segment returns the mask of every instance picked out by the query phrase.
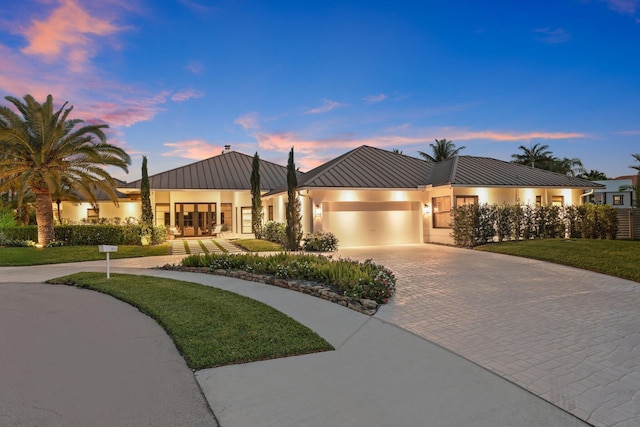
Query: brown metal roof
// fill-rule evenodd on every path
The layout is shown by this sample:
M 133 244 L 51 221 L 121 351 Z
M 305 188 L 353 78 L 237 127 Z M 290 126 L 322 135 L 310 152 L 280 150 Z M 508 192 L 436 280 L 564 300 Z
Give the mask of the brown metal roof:
M 194 163 L 150 176 L 150 188 L 155 190 L 168 189 L 214 189 L 237 190 L 250 190 L 250 181 L 253 157 L 235 151 L 231 151 Z M 286 185 L 286 167 L 260 159 L 260 178 L 261 190 L 266 191 Z M 137 180 L 120 187 L 123 188 L 140 188 L 141 180 Z
M 574 188 L 599 188 L 600 185 L 584 179 L 572 177 L 557 173 L 491 158 L 468 156 L 458 156 L 435 164 L 427 183 L 436 186 L 446 185 L 463 186 L 494 186 L 517 187 L 551 187 Z
M 298 180 L 298 187 L 331 187 L 354 188 L 415 188 L 424 184 L 433 165 L 422 160 L 396 153 L 368 146 L 361 146 L 302 175 Z

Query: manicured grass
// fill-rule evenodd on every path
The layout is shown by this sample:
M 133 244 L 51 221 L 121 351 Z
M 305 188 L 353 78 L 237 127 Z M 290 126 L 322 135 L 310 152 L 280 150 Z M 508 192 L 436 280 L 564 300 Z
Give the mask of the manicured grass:
M 282 313 L 260 302 L 227 291 L 188 282 L 145 276 L 113 274 L 109 280 L 102 273 L 81 273 L 50 280 L 49 283 L 69 284 L 109 294 L 136 307 L 156 320 L 169 334 L 190 368 L 197 369 L 269 359 L 329 350 L 334 348 L 314 332 Z
M 285 250 L 282 246 L 276 243 L 264 240 L 254 239 L 239 239 L 232 242 L 237 245 L 250 252 L 277 252 Z
M 520 256 L 571 266 L 640 282 L 640 241 L 580 239 L 542 239 L 535 240 L 494 243 L 475 248 L 478 250 Z
M 98 245 L 92 246 L 67 246 L 38 249 L 34 247 L 0 247 L 0 266 L 20 266 L 50 264 L 84 261 L 101 260 L 106 259 L 106 254 L 98 252 Z M 128 246 L 122 245 L 118 246 L 118 251 L 110 254 L 111 259 L 142 257 L 165 255 L 169 255 L 169 247 L 167 243 L 162 245 L 150 246 L 145 247 L 139 246 Z

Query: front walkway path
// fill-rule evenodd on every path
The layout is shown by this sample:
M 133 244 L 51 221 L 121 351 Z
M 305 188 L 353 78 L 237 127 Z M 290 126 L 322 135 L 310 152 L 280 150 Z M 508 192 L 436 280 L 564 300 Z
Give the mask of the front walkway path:
M 596 426 L 640 426 L 640 284 L 582 270 L 527 259 L 434 245 L 408 245 L 404 246 L 341 249 L 339 255 L 356 259 L 370 258 L 392 269 L 398 276 L 397 295 L 377 312 L 375 317 L 406 329 L 445 347 L 519 385 Z

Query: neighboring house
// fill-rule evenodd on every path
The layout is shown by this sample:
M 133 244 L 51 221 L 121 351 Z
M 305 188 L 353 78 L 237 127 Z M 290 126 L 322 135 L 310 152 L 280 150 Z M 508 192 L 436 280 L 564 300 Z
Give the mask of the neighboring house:
M 604 186 L 604 188 L 595 189 L 593 194 L 589 197 L 589 201 L 598 204 L 606 204 L 621 208 L 626 208 L 633 207 L 635 202 L 634 197 L 633 182 L 632 178 L 623 177 L 609 180 L 593 181 Z
M 583 203 L 588 192 L 605 186 L 582 179 L 489 158 L 461 156 L 435 163 L 368 146 L 360 146 L 298 177 L 298 193 L 301 201 L 303 232 L 325 231 L 335 233 L 342 246 L 376 245 L 410 243 L 453 243 L 449 226 L 451 207 L 470 203 L 547 204 L 567 205 Z M 224 225 L 229 236 L 251 235 L 251 204 L 250 181 L 252 157 L 226 149 L 223 154 L 182 167 L 150 176 L 151 198 L 156 223 L 177 229 L 178 234 L 186 237 L 210 235 L 216 224 Z M 264 219 L 285 222 L 287 197 L 286 167 L 261 160 L 260 170 L 263 195 Z M 130 200 L 136 200 L 139 215 L 140 180 L 117 187 Z M 129 209 L 121 203 L 119 209 Z M 130 216 L 122 213 L 114 216 Z
M 459 156 L 438 163 L 434 163 L 368 146 L 361 146 L 300 176 L 298 181 L 302 204 L 304 231 L 329 231 L 335 233 L 343 246 L 413 243 L 451 243 L 450 213 L 452 207 L 473 203 L 546 204 L 566 205 L 582 204 L 585 192 L 604 186 L 589 181 L 526 166 L 483 157 Z M 284 208 L 287 198 L 286 189 L 280 189 L 265 195 L 266 203 L 275 207 L 276 221 L 284 221 Z

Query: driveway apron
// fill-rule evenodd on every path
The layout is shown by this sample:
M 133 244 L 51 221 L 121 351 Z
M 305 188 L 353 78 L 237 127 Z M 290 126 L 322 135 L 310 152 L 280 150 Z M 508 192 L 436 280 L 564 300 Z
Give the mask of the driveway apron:
M 339 256 L 362 260 L 369 258 L 392 269 L 398 277 L 397 295 L 375 315 L 379 319 L 397 325 L 444 347 L 492 371 L 586 421 L 596 426 L 640 426 L 640 287 L 638 283 L 586 271 L 528 259 L 434 245 L 407 245 L 390 247 L 346 248 L 339 251 Z

